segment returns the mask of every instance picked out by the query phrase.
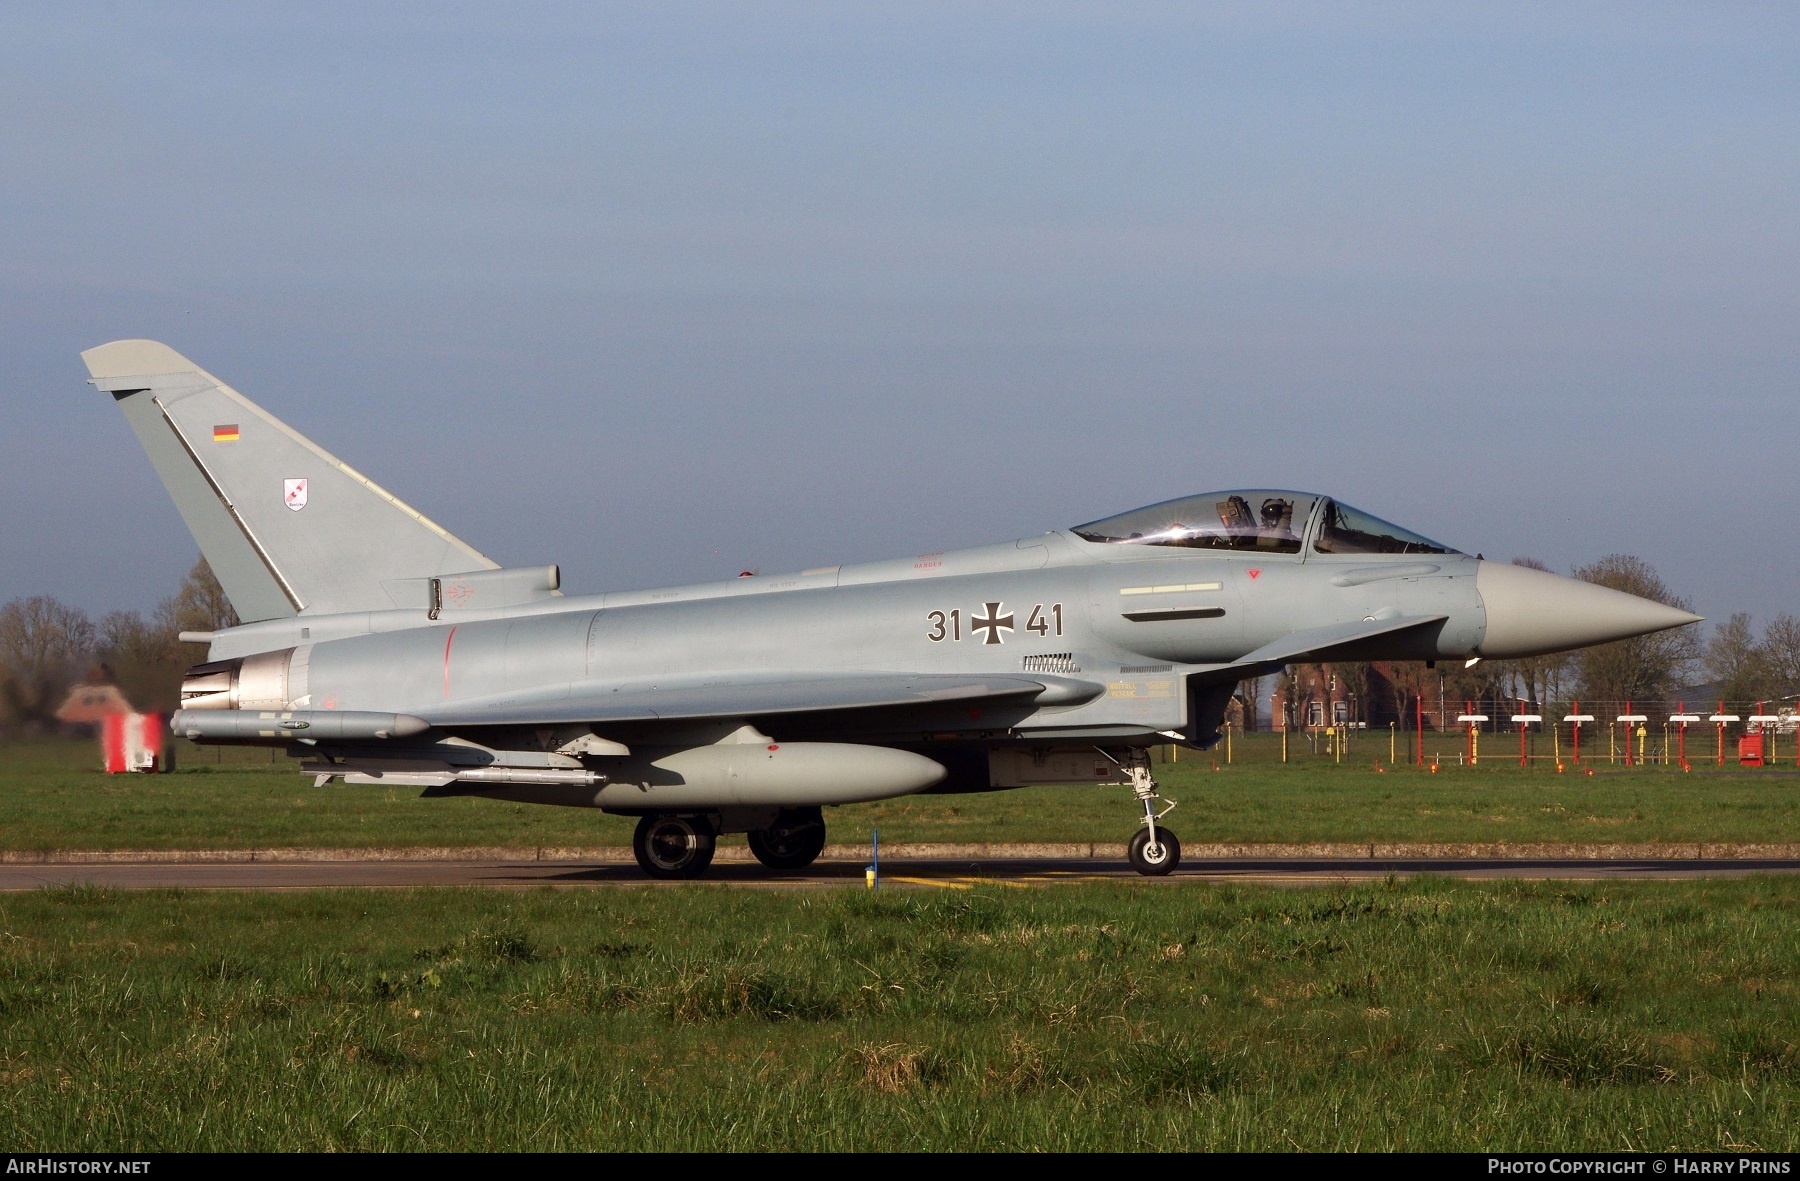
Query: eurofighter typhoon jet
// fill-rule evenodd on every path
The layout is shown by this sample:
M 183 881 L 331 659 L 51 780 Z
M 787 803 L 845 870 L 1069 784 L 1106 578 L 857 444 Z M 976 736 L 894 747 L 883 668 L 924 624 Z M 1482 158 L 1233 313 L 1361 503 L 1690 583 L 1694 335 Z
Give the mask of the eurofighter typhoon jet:
M 164 344 L 125 339 L 83 353 L 94 386 L 114 396 L 243 623 L 182 638 L 210 644 L 208 662 L 187 671 L 171 729 L 197 742 L 281 746 L 321 783 L 416 785 L 427 796 L 474 795 L 639 816 L 633 848 L 644 872 L 659 878 L 695 878 L 709 867 L 718 834 L 744 832 L 757 859 L 775 871 L 808 866 L 825 846 L 823 807 L 921 793 L 964 793 L 1069 783 L 1129 786 L 1142 813 L 1128 855 L 1140 874 L 1168 874 L 1181 857 L 1147 754 L 1153 744 L 1213 745 L 1236 684 L 1300 661 L 1510 658 L 1571 649 L 1697 622 L 1693 614 L 1595 585 L 1467 555 L 1322 495 L 1280 490 L 1230 490 L 1183 497 L 1073 527 L 978 548 L 661 590 L 567 597 L 555 565 L 504 569 Z

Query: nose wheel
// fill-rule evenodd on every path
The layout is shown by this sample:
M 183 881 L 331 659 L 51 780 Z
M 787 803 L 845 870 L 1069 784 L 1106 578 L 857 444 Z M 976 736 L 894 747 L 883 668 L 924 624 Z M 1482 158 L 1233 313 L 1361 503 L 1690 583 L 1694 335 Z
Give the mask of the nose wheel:
M 1134 870 L 1143 876 L 1162 876 L 1168 874 L 1180 863 L 1180 842 L 1173 832 L 1164 827 L 1154 830 L 1140 829 L 1128 844 L 1128 861 Z
M 1175 869 L 1180 862 L 1181 846 L 1174 833 L 1159 822 L 1177 806 L 1176 802 L 1161 797 L 1151 771 L 1147 751 L 1134 751 L 1128 762 L 1120 764 L 1130 780 L 1133 793 L 1143 806 L 1143 826 L 1134 836 L 1128 846 L 1128 861 L 1134 870 L 1144 876 L 1163 876 Z

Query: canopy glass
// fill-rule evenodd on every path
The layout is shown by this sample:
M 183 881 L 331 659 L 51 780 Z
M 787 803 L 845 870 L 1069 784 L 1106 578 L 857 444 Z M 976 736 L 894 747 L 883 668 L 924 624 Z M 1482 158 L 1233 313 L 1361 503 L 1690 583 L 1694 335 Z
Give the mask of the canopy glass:
M 1235 490 L 1179 498 L 1076 527 L 1074 534 L 1093 542 L 1298 554 L 1305 528 L 1317 498 L 1308 494 L 1274 490 Z
M 1382 554 L 1454 554 L 1458 551 L 1342 503 L 1305 493 L 1280 490 L 1230 490 L 1174 499 L 1075 527 L 1071 532 L 1089 542 L 1287 554 L 1299 554 L 1316 506 L 1318 510 L 1312 546 L 1315 553 L 1335 555 Z

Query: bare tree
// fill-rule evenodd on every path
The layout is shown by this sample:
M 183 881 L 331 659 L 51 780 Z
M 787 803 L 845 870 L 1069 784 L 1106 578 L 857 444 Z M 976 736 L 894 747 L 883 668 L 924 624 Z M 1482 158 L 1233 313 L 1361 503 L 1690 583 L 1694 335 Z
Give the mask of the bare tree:
M 1573 663 L 1584 700 L 1618 702 L 1630 700 L 1644 702 L 1665 699 L 1672 688 L 1689 675 L 1700 651 L 1696 634 L 1691 627 L 1681 627 L 1586 649 L 1575 654 Z M 1576 578 L 1690 611 L 1691 603 L 1668 588 L 1649 564 L 1634 556 L 1614 554 L 1572 572 Z
M 1257 722 L 1263 690 L 1263 677 L 1253 677 L 1240 682 L 1237 693 L 1244 703 L 1244 717 L 1243 730 L 1248 731 L 1258 730 Z
M 137 709 L 167 711 L 177 704 L 182 673 L 192 661 L 186 647 L 177 642 L 173 633 L 133 612 L 114 611 L 102 618 L 97 628 L 96 654 L 124 695 Z
M 1385 667 L 1385 675 L 1391 695 L 1392 707 L 1396 716 L 1401 719 L 1401 728 L 1411 730 L 1418 724 L 1418 712 L 1415 708 L 1415 697 L 1423 706 L 1423 712 L 1435 719 L 1438 710 L 1437 701 L 1439 680 L 1436 672 L 1426 668 L 1423 662 L 1389 662 Z
M 156 625 L 173 639 L 181 631 L 213 631 L 235 626 L 240 622 L 238 616 L 203 556 L 189 572 L 176 594 L 158 606 L 155 617 Z
M 1704 650 L 1703 664 L 1708 675 L 1718 686 L 1722 696 L 1729 701 L 1754 701 L 1775 696 L 1776 679 L 1771 675 L 1766 650 L 1755 640 L 1749 613 L 1738 612 L 1716 627 Z
M 28 725 L 48 724 L 67 690 L 92 656 L 96 629 L 85 613 L 47 596 L 36 596 L 6 604 L 0 611 L 0 688 L 6 710 L 13 718 Z
M 1778 693 L 1789 694 L 1800 691 L 1800 619 L 1784 612 L 1771 621 L 1765 629 L 1762 644 L 1769 675 Z

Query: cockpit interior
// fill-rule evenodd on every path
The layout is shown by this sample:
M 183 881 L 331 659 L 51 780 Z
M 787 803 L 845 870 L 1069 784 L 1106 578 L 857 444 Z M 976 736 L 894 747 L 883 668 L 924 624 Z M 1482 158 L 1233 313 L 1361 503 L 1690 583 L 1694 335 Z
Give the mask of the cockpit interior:
M 1453 554 L 1461 552 L 1334 500 L 1307 493 L 1278 490 L 1232 490 L 1173 499 L 1073 528 L 1074 535 L 1092 543 L 1157 546 L 1277 554 L 1299 554 L 1307 545 L 1312 553 L 1331 555 L 1390 554 Z

